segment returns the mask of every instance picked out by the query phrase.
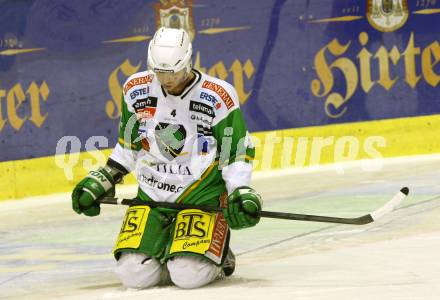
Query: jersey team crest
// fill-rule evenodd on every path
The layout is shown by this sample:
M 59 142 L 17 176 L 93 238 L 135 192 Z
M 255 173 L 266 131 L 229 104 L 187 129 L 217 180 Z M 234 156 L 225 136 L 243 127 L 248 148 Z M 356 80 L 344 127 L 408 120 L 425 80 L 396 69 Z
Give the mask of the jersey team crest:
M 156 18 L 157 28 L 162 27 L 175 28 L 177 29 L 182 28 L 189 34 L 191 41 L 195 38 L 195 27 L 193 22 L 192 11 L 192 0 L 162 0 L 155 5 L 156 14 Z
M 177 124 L 172 124 L 161 122 L 155 127 L 155 134 L 158 148 L 162 155 L 169 160 L 173 160 L 176 156 L 187 154 L 185 153 L 181 153 L 184 146 L 187 133 L 183 125 Z
M 402 27 L 406 22 L 408 18 L 409 14 L 407 0 L 367 0 L 367 18 L 370 24 L 376 29 L 383 32 L 391 32 L 396 30 Z

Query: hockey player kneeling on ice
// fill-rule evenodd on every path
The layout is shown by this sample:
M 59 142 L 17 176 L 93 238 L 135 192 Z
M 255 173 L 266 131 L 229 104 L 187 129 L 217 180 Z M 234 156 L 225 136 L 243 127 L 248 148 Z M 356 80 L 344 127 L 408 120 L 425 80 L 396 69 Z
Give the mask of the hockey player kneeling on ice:
M 210 213 L 194 209 L 179 210 L 160 207 L 153 208 L 141 203 L 128 208 L 114 249 L 116 261 L 116 273 L 125 287 L 143 289 L 169 281 L 182 288 L 196 288 L 233 273 L 235 266 L 235 258 L 229 246 L 230 230 L 250 227 L 258 224 L 262 203 L 261 198 L 256 191 L 249 187 L 254 149 L 241 112 L 236 91 L 230 84 L 193 69 L 191 64 L 192 46 L 187 33 L 181 29 L 160 28 L 149 43 L 148 54 L 148 70 L 131 75 L 123 85 L 122 107 L 119 129 L 119 140 L 105 166 L 91 172 L 75 188 L 72 194 L 72 207 L 79 214 L 90 216 L 100 215 L 100 207 L 96 200 L 115 194 L 115 184 L 120 183 L 125 175 L 133 171 L 139 183 L 137 199 L 141 201 L 154 201 L 222 207 L 223 213 Z

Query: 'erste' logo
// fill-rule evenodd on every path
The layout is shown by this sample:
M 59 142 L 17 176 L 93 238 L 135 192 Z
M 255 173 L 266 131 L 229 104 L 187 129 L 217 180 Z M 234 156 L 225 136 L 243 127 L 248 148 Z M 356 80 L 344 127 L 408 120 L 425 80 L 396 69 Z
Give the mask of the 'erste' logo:
M 213 104 L 213 105 L 217 110 L 221 108 L 221 104 L 217 99 L 216 97 L 205 92 L 201 92 L 200 97 L 200 98 L 208 101 L 209 102 Z

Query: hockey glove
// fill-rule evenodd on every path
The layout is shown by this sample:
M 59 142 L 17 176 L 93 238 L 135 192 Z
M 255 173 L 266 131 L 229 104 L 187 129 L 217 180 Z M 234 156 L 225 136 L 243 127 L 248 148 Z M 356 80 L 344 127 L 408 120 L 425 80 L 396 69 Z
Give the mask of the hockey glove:
M 259 213 L 262 207 L 262 200 L 260 195 L 253 189 L 247 186 L 243 186 L 235 189 L 227 198 L 227 207 L 223 209 L 223 213 L 226 220 L 231 229 L 241 229 L 251 227 L 257 224 L 260 220 Z
M 100 212 L 100 204 L 94 200 L 107 196 L 113 197 L 115 194 L 115 180 L 112 175 L 112 169 L 108 166 L 104 166 L 95 171 L 90 171 L 88 175 L 75 187 L 72 193 L 72 209 L 79 214 L 83 213 L 88 216 L 97 216 Z

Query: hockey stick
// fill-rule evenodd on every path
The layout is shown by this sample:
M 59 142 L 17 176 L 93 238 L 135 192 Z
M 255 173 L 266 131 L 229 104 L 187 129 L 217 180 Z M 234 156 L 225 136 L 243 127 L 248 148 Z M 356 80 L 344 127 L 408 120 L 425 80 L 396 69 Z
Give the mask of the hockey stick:
M 404 187 L 390 200 L 384 205 L 372 213 L 355 218 L 344 218 L 325 216 L 289 213 L 266 211 L 262 211 L 258 214 L 261 217 L 283 219 L 305 221 L 321 222 L 343 224 L 362 225 L 370 223 L 380 218 L 384 215 L 394 210 L 405 199 L 409 192 L 408 188 Z M 222 208 L 218 207 L 205 206 L 197 205 L 162 202 L 143 201 L 135 199 L 124 199 L 108 197 L 105 197 L 97 201 L 102 204 L 125 205 L 147 205 L 151 207 L 161 207 L 181 210 L 186 209 L 197 209 L 208 212 L 222 212 Z

